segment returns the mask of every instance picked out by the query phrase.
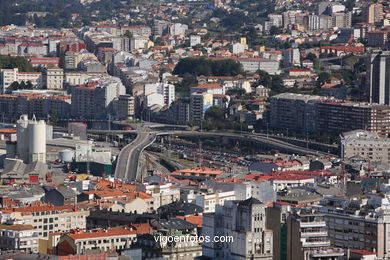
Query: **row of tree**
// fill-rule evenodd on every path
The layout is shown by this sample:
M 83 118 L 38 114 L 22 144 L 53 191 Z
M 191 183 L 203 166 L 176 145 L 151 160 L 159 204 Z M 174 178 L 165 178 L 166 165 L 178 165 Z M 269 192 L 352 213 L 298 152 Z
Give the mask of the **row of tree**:
M 205 76 L 233 76 L 244 73 L 242 67 L 242 65 L 238 62 L 230 59 L 218 60 L 213 60 L 202 58 L 185 58 L 180 60 L 174 69 L 173 74 L 182 76 L 187 73 L 196 76 L 204 75 Z

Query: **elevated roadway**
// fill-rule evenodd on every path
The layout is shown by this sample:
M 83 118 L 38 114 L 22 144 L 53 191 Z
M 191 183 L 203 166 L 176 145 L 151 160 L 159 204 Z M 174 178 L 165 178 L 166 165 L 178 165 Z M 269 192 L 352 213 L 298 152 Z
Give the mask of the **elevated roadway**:
M 163 131 L 141 128 L 137 130 L 114 130 L 110 131 L 104 130 L 88 130 L 89 133 L 100 134 L 122 134 L 127 133 L 136 135 L 136 138 L 122 149 L 118 155 L 115 173 L 115 177 L 130 182 L 139 179 L 138 170 L 140 157 L 143 150 L 154 142 L 157 136 L 165 136 L 172 135 L 186 137 L 184 136 L 195 137 L 224 137 L 249 142 L 253 142 L 259 144 L 288 153 L 291 153 L 300 155 L 325 156 L 334 156 L 331 154 L 306 148 L 273 138 L 263 134 L 257 134 L 245 133 L 241 134 L 237 133 L 231 133 L 188 131 Z

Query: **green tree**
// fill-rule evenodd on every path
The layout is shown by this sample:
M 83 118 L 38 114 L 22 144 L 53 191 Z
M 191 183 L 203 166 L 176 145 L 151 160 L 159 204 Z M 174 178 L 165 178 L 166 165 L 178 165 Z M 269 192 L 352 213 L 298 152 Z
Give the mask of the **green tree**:
M 320 86 L 321 85 L 322 85 L 330 81 L 331 76 L 330 73 L 326 72 L 321 72 L 318 76 L 318 80 L 317 80 Z
M 128 38 L 132 38 L 133 36 L 133 34 L 128 30 L 127 29 L 124 35 L 124 36 Z
M 225 119 L 225 111 L 220 108 L 216 106 L 212 106 L 214 107 L 210 107 L 205 113 L 205 119 L 212 120 L 216 120 L 221 121 Z

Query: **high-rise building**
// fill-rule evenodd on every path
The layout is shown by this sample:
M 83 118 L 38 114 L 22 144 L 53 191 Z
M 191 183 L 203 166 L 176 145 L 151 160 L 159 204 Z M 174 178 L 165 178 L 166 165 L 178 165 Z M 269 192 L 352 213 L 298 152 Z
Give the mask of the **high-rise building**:
M 366 92 L 370 103 L 386 104 L 390 104 L 390 51 L 375 51 L 370 54 L 366 60 L 367 70 L 367 85 Z
M 273 238 L 272 232 L 266 228 L 266 206 L 258 200 L 253 197 L 243 201 L 225 201 L 224 206 L 216 206 L 216 213 L 205 213 L 203 216 L 203 224 L 202 233 L 211 237 L 224 236 L 233 240 L 222 243 L 211 241 L 205 241 L 202 245 L 202 254 L 210 259 L 244 259 L 273 260 Z
M 297 131 L 310 132 L 314 132 L 316 128 L 315 125 L 315 119 L 318 117 L 315 115 L 316 111 L 314 108 L 314 104 L 326 99 L 325 97 L 317 96 L 313 96 L 289 93 L 281 93 L 270 98 L 270 127 L 280 129 L 288 129 Z
M 288 67 L 291 66 L 300 66 L 300 52 L 298 48 L 290 48 L 283 51 L 283 60 L 284 66 Z
M 278 28 L 283 26 L 283 15 L 279 14 L 278 14 L 272 13 L 274 14 L 269 14 L 268 17 L 270 20 L 270 25 L 273 26 L 277 27 Z
M 89 82 L 83 85 L 72 88 L 72 115 L 79 118 L 105 118 L 109 114 L 114 113 L 115 106 L 113 101 L 121 95 L 125 95 L 126 91 L 124 86 L 121 82 L 119 78 L 113 77 L 101 77 L 99 78 L 91 78 Z
M 371 24 L 380 23 L 384 18 L 383 5 L 379 3 L 370 3 L 365 6 L 363 10 L 363 17 L 365 18 L 366 22 Z
M 317 115 L 316 122 L 317 132 L 324 132 L 336 134 L 340 134 L 344 132 L 361 129 L 376 132 L 381 136 L 388 136 L 390 133 L 390 127 L 389 123 L 390 117 L 390 106 L 363 103 L 341 102 L 324 102 L 316 104 Z
M 279 203 L 275 202 L 272 207 L 268 207 L 266 211 L 267 212 L 266 227 L 271 230 L 272 230 L 273 234 L 273 252 L 274 260 L 287 260 L 287 221 L 288 217 L 291 213 L 291 205 L 283 203 Z
M 332 27 L 346 28 L 350 28 L 351 27 L 352 19 L 352 13 L 350 12 L 340 12 L 336 13 L 333 13 L 332 16 Z
M 198 125 L 201 124 L 202 120 L 204 119 L 204 115 L 208 108 L 210 108 L 213 104 L 213 95 L 208 93 L 192 93 L 190 99 L 190 121 L 191 121 Z
M 324 217 L 322 214 L 302 211 L 297 211 L 289 216 L 287 223 L 287 260 L 314 260 L 329 259 L 333 260 L 342 259 L 344 256 L 344 250 L 342 249 L 332 247 L 331 242 L 328 236 L 327 225 Z
M 133 96 L 129 95 L 121 95 L 118 97 L 117 106 L 117 114 L 119 118 L 127 118 L 134 119 L 135 113 L 135 100 Z

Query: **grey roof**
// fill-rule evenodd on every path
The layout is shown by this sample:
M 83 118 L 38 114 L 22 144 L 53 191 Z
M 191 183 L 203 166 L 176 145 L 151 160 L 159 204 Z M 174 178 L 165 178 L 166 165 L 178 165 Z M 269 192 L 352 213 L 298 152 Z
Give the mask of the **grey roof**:
M 202 207 L 192 203 L 188 203 L 181 201 L 177 201 L 160 207 L 159 206 L 158 211 L 161 213 L 166 214 L 181 215 L 181 216 L 194 214 L 198 213 L 202 213 L 203 211 Z
M 6 175 L 14 174 L 21 175 L 25 172 L 26 166 L 21 160 L 7 160 L 4 171 L 3 171 L 2 175 L 3 179 Z
M 65 198 L 72 198 L 78 195 L 74 190 L 68 187 L 61 186 L 57 188 L 57 191 Z
M 178 218 L 171 218 L 167 220 L 163 219 L 159 221 L 161 228 L 170 229 L 182 230 L 193 229 L 197 227 L 197 225 L 186 221 Z
M 40 178 L 44 177 L 48 171 L 48 167 L 47 167 L 46 163 L 40 162 L 41 161 L 36 161 L 26 165 L 20 160 L 7 160 L 5 168 L 2 174 L 1 175 L 2 178 L 15 178 L 17 179 L 25 177 L 27 175 L 34 174 L 38 174 Z
M 40 175 L 38 176 L 44 175 L 48 172 L 48 168 L 47 164 L 39 161 L 35 161 L 35 162 L 30 163 L 26 166 L 25 173 L 26 174 L 33 172 L 36 172 Z
M 258 204 L 264 204 L 257 199 L 252 197 L 243 201 L 240 201 L 239 204 L 241 206 L 250 206 Z

